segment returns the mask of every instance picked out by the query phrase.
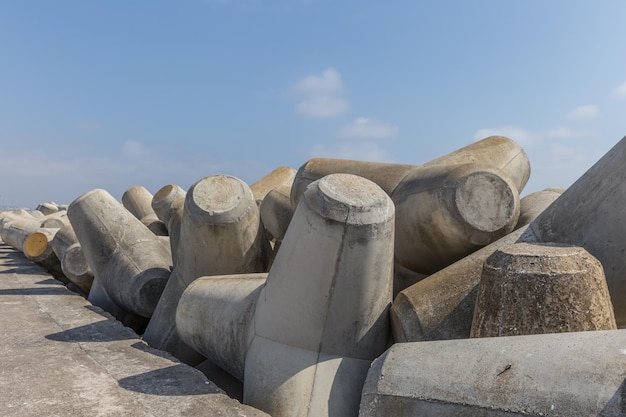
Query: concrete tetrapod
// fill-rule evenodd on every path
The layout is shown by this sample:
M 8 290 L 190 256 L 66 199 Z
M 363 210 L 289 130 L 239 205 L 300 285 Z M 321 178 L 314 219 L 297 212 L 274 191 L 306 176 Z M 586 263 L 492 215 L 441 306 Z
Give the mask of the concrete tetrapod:
M 484 262 L 472 326 L 471 337 L 488 337 L 616 329 L 615 318 L 602 266 L 599 261 L 581 247 L 534 243 L 517 243 L 499 248 Z
M 553 187 L 529 194 L 524 197 L 520 200 L 520 214 L 517 225 L 514 227 L 517 229 L 530 223 L 560 196 L 565 190 L 564 188 Z
M 82 249 L 71 224 L 69 224 L 60 228 L 55 235 L 52 241 L 52 247 L 55 253 L 61 262 L 61 268 L 66 277 L 80 289 L 84 294 L 88 295 L 90 291 L 94 278 L 93 273 L 88 264 Z
M 395 344 L 371 365 L 363 391 L 359 417 L 435 417 L 442 416 L 451 417 L 480 416 L 488 417 L 521 416 L 537 417 L 590 416 L 615 417 L 624 416 L 626 380 L 626 330 L 611 330 L 440 341 Z
M 29 234 L 24 241 L 23 250 L 25 256 L 32 261 L 41 265 L 56 278 L 60 281 L 67 284 L 69 281 L 62 271 L 60 260 L 54 252 L 51 243 L 59 229 L 57 228 L 40 228 Z
M 122 197 L 122 203 L 127 210 L 128 210 L 156 235 L 161 236 L 167 235 L 166 225 L 158 218 L 151 205 L 153 198 L 152 194 L 144 187 L 140 186 L 134 186 L 125 191 Z
M 180 232 L 174 258 L 175 262 L 172 275 L 144 335 L 144 340 L 153 347 L 170 352 L 184 362 L 195 364 L 201 359 L 197 353 L 181 340 L 176 329 L 176 310 L 181 296 L 186 287 L 196 279 L 202 276 L 257 272 L 266 272 L 271 249 L 261 224 L 257 206 L 249 187 L 242 180 L 226 175 L 214 175 L 199 180 L 188 190 L 184 203 L 184 209 L 180 213 Z
M 76 235 L 95 277 L 93 284 L 100 286 L 95 293 L 93 286 L 88 299 L 98 305 L 93 301 L 102 290 L 118 305 L 127 311 L 146 318 L 151 316 L 170 276 L 171 256 L 169 248 L 105 190 L 97 189 L 83 194 L 69 205 L 68 214 Z
M 364 178 L 346 174 L 333 174 L 325 177 L 309 186 L 298 205 L 283 242 L 257 301 L 254 323 L 254 336 L 245 360 L 244 402 L 263 410 L 276 417 L 321 417 L 325 416 L 348 417 L 357 415 L 362 385 L 371 361 L 384 351 L 388 342 L 388 308 L 391 301 L 393 264 L 394 207 L 392 201 L 379 186 Z
M 400 292 L 391 307 L 395 341 L 418 341 L 463 338 L 469 337 L 474 307 L 483 263 L 498 247 L 517 242 L 553 242 L 583 247 L 602 263 L 618 327 L 626 326 L 626 264 L 621 252 L 626 249 L 626 223 L 622 217 L 622 207 L 626 206 L 626 163 L 626 137 L 618 143 L 535 219 L 528 225 L 519 229 L 500 240 L 470 255 Z
M 15 216 L 10 216 L 6 217 L 1 229 L 0 230 L 0 236 L 3 241 L 15 249 L 23 253 L 24 251 L 24 243 L 28 235 L 35 232 L 40 229 L 40 221 L 24 216 L 17 215 Z
M 502 237 L 513 230 L 519 216 L 519 194 L 530 176 L 530 165 L 525 153 L 517 143 L 505 137 L 492 136 L 420 166 L 323 159 L 312 159 L 301 167 L 296 175 L 291 194 L 292 207 L 296 204 L 305 187 L 316 179 L 335 172 L 349 173 L 365 177 L 377 183 L 390 195 L 396 206 L 396 260 L 404 267 L 423 274 L 431 274 L 481 247 Z

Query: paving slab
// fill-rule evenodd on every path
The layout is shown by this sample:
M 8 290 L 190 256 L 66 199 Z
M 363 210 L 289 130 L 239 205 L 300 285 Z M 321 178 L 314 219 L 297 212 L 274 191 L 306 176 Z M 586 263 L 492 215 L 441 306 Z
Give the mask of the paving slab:
M 0 415 L 7 417 L 44 416 L 139 416 L 209 416 L 268 417 L 266 413 L 242 404 L 228 396 L 201 372 L 179 362 L 169 354 L 147 346 L 136 333 L 122 324 L 78 294 L 69 290 L 40 267 L 0 241 L 0 353 Z

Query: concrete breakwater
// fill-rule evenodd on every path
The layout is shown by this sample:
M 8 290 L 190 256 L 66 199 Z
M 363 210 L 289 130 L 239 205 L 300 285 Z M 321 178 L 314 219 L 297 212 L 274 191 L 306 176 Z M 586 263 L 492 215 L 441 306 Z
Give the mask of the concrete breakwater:
M 166 351 L 193 367 L 221 370 L 226 380 L 243 390 L 240 401 L 276 417 L 481 415 L 486 416 L 623 416 L 626 405 L 626 329 L 626 241 L 626 137 L 619 142 L 569 189 L 550 189 L 519 198 L 530 175 L 530 162 L 521 147 L 511 139 L 494 135 L 419 166 L 314 158 L 297 169 L 280 167 L 250 186 L 236 177 L 217 174 L 200 179 L 186 191 L 175 184 L 165 185 L 153 195 L 140 185 L 128 189 L 120 203 L 105 190 L 90 190 L 66 206 L 46 202 L 35 209 L 0 212 L 0 235 L 4 241 L 139 334 L 152 347 Z

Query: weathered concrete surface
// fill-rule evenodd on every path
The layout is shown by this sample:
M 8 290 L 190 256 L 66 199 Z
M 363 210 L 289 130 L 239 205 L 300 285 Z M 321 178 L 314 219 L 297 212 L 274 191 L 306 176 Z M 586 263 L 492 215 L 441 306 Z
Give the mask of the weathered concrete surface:
M 55 235 L 51 243 L 54 251 L 61 263 L 61 268 L 64 275 L 86 295 L 88 295 L 93 282 L 94 276 L 92 271 L 88 264 L 82 248 L 70 223 L 60 228 Z
M 296 170 L 287 166 L 282 166 L 273 170 L 262 178 L 250 185 L 250 189 L 252 192 L 257 203 L 259 204 L 271 190 L 284 185 L 291 187 L 296 174 Z
M 484 261 L 498 248 L 516 242 L 527 228 L 523 227 L 432 275 L 401 291 L 395 298 L 390 312 L 393 334 L 395 342 L 404 342 L 469 338 L 478 289 Z
M 293 208 L 307 185 L 326 175 L 339 172 L 357 175 L 371 180 L 379 185 L 392 199 L 396 207 L 396 261 L 410 270 L 424 274 L 431 274 L 507 234 L 514 228 L 519 216 L 519 194 L 530 176 L 530 164 L 522 148 L 512 140 L 499 136 L 491 136 L 422 165 L 402 165 L 316 158 L 306 162 L 298 171 L 292 187 L 291 200 Z
M 114 417 L 138 416 L 143 417 L 195 416 L 254 417 L 268 417 L 265 413 L 244 405 L 228 397 L 199 371 L 180 363 L 166 353 L 150 348 L 141 341 L 136 334 L 78 295 L 68 290 L 21 254 L 0 243 L 0 364 L 0 413 L 4 417 L 70 416 L 83 417 L 105 416 Z
M 169 222 L 169 217 L 168 213 L 172 205 L 173 201 L 179 198 L 184 198 L 186 194 L 186 191 L 176 184 L 170 184 L 165 186 L 164 186 L 157 191 L 152 198 L 151 206 L 158 218 L 167 226 Z
M 197 181 L 186 194 L 183 211 L 170 218 L 180 222 L 175 251 L 173 272 L 144 335 L 144 339 L 152 346 L 170 352 L 186 363 L 194 364 L 203 359 L 197 353 L 181 340 L 176 330 L 176 311 L 180 297 L 187 286 L 201 276 L 259 272 L 265 272 L 271 252 L 270 244 L 261 225 L 257 204 L 248 186 L 240 179 L 225 175 L 212 175 Z
M 254 334 L 254 315 L 259 294 L 266 281 L 267 273 L 200 277 L 188 286 L 181 297 L 176 312 L 176 327 L 181 339 L 212 362 L 243 382 L 246 355 Z
M 165 236 L 168 234 L 166 226 L 157 216 L 151 205 L 154 196 L 143 186 L 133 186 L 125 191 L 122 197 L 122 204 L 138 219 L 155 234 L 159 236 Z
M 57 228 L 45 228 L 43 227 L 28 235 L 24 242 L 23 253 L 28 259 L 41 265 L 49 272 L 57 278 L 65 283 L 69 282 L 62 270 L 60 261 L 53 249 L 51 243 L 59 229 Z
M 471 337 L 489 337 L 616 329 L 615 318 L 602 266 L 599 261 L 581 247 L 536 243 L 517 243 L 499 248 L 484 262 L 472 324 Z
M 393 203 L 381 188 L 367 179 L 347 174 L 333 174 L 325 177 L 309 186 L 301 199 L 256 305 L 253 339 L 245 360 L 244 401 L 277 417 L 348 417 L 357 415 L 362 384 L 370 362 L 386 349 L 389 334 L 388 313 L 392 292 L 394 217 Z
M 260 215 L 266 229 L 276 241 L 282 241 L 287 230 L 294 212 L 293 208 L 290 201 L 291 187 L 288 185 L 283 185 L 269 191 L 259 205 Z
M 94 282 L 118 305 L 127 311 L 146 318 L 151 316 L 170 276 L 171 258 L 169 247 L 165 244 L 105 190 L 97 189 L 83 194 L 71 203 L 68 209 L 70 220 L 89 265 L 95 276 Z M 89 298 L 94 304 L 98 301 L 92 288 Z
M 517 225 L 514 227 L 517 229 L 530 223 L 560 196 L 565 190 L 565 188 L 552 187 L 554 188 L 549 188 L 536 192 L 527 195 L 520 200 L 520 214 Z
M 531 223 L 521 241 L 555 242 L 583 247 L 602 263 L 615 312 L 618 327 L 626 326 L 626 264 L 624 256 L 626 249 L 626 185 L 626 137 L 621 140 Z
M 395 344 L 371 365 L 363 391 L 360 417 L 408 417 L 429 416 L 461 417 L 472 416 L 497 417 L 501 416 L 592 417 L 616 417 L 625 415 L 626 405 L 626 330 L 612 330 L 520 336 Z

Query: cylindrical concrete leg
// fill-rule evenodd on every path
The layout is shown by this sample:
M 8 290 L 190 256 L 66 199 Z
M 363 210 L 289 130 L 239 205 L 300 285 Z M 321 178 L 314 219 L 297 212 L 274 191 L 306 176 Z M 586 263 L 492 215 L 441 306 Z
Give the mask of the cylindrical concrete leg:
M 45 202 L 47 203 L 42 203 L 37 206 L 36 209 L 37 210 L 43 213 L 43 215 L 48 215 L 60 211 L 59 207 L 56 203 L 50 202 Z
M 168 211 L 169 211 L 173 201 L 179 198 L 184 198 L 187 192 L 179 186 L 174 184 L 170 184 L 159 189 L 154 195 L 151 202 L 151 206 L 158 218 L 167 225 L 169 221 Z
M 40 219 L 41 221 L 41 227 L 48 228 L 60 228 L 70 223 L 66 210 L 62 210 L 48 215 Z
M 189 285 L 180 299 L 176 313 L 176 324 L 178 333 L 183 341 L 239 380 L 243 381 L 245 360 L 254 332 L 254 315 L 259 294 L 266 281 L 267 273 L 245 274 L 199 278 Z
M 67 277 L 63 274 L 60 261 L 54 251 L 51 243 L 59 229 L 57 228 L 41 228 L 36 231 L 28 235 L 24 242 L 24 253 L 27 258 L 41 265 L 57 279 L 64 283 L 70 282 Z
M 519 243 L 500 248 L 485 261 L 481 278 L 470 337 L 487 337 L 616 329 L 614 314 L 602 266 L 599 261 L 581 247 L 546 244 Z
M 122 202 L 125 208 L 128 210 L 148 228 L 155 234 L 160 236 L 167 235 L 167 230 L 165 224 L 160 220 L 158 218 L 151 205 L 153 197 L 151 193 L 144 187 L 140 186 L 134 186 L 125 191 L 122 197 Z
M 312 416 L 356 416 L 363 382 L 370 362 L 385 350 L 388 340 L 388 308 L 392 295 L 394 207 L 392 201 L 379 186 L 361 177 L 345 174 L 336 174 L 325 177 L 309 186 L 299 204 L 257 303 L 255 318 L 255 333 L 245 364 L 244 402 L 278 417 Z
M 3 241 L 15 249 L 23 253 L 24 251 L 24 243 L 29 234 L 36 232 L 40 227 L 40 222 L 34 219 L 25 217 L 12 217 L 11 220 L 6 221 L 0 231 L 0 236 Z
M 431 274 L 511 232 L 517 222 L 519 215 L 519 195 L 516 187 L 503 172 L 490 166 L 470 163 L 462 165 L 435 165 L 417 169 L 404 178 L 391 195 L 396 207 L 396 230 L 395 253 L 397 262 L 408 269 L 425 274 Z
M 294 211 L 291 205 L 290 198 L 291 187 L 287 185 L 283 185 L 268 192 L 259 207 L 261 218 L 265 227 L 274 239 L 281 241 L 284 237 L 292 217 Z
M 535 192 L 527 195 L 520 200 L 520 215 L 515 230 L 530 223 L 559 197 L 565 190 L 564 188 L 548 188 L 541 191 Z
M 119 305 L 128 311 L 144 317 L 151 316 L 170 275 L 171 255 L 168 247 L 105 190 L 93 190 L 82 195 L 69 205 L 68 214 L 77 237 L 83 249 L 86 258 L 97 280 L 101 280 L 108 295 Z
M 82 249 L 71 224 L 69 224 L 59 229 L 51 243 L 53 249 L 57 256 L 61 261 L 61 268 L 66 277 L 78 287 L 84 294 L 88 295 L 90 291 L 94 277 L 91 269 L 88 264 Z
M 275 169 L 251 185 L 250 188 L 254 196 L 255 200 L 259 203 L 264 199 L 269 191 L 283 185 L 291 187 L 296 174 L 296 170 L 290 167 L 282 166 Z
M 257 206 L 249 187 L 242 180 L 226 175 L 214 175 L 199 180 L 187 192 L 181 218 L 180 233 L 175 250 L 175 263 L 172 276 L 144 335 L 144 339 L 153 347 L 171 352 L 183 361 L 188 362 L 197 357 L 197 353 L 181 341 L 176 330 L 175 314 L 180 297 L 187 286 L 196 279 L 203 276 L 260 272 L 266 271 L 271 249 L 261 224 Z

